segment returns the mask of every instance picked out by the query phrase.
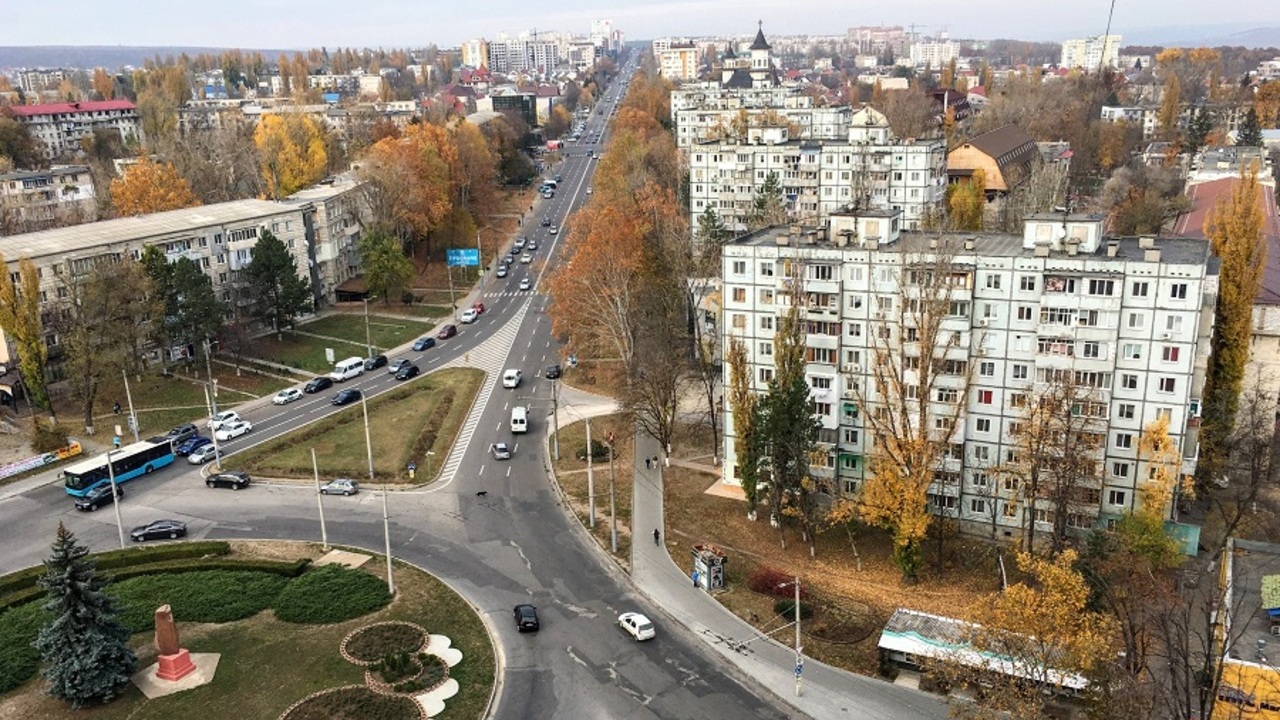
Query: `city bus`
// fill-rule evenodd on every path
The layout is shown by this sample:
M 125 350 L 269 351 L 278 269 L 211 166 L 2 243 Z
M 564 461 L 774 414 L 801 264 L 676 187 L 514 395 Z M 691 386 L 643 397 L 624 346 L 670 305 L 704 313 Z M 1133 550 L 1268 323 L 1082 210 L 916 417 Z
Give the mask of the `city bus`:
M 174 461 L 173 447 L 170 437 L 155 437 L 110 451 L 111 468 L 108 467 L 106 454 L 74 464 L 62 473 L 67 494 L 81 498 L 98 485 L 110 484 L 110 474 L 114 473 L 116 483 L 122 483 L 168 465 Z

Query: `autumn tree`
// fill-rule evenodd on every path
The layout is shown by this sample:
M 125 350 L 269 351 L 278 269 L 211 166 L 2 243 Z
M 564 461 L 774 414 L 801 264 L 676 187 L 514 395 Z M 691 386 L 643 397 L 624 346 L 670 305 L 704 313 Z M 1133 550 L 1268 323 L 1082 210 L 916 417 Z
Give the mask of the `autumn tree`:
M 423 242 L 426 251 L 430 253 L 431 245 L 425 242 L 453 210 L 450 176 L 455 160 L 455 149 L 444 129 L 426 122 L 409 125 L 400 138 L 387 138 L 372 146 L 362 163 L 361 176 L 367 183 L 367 198 L 372 216 L 383 219 L 402 241 L 409 243 Z
M 1272 80 L 1259 85 L 1255 91 L 1253 108 L 1258 119 L 1259 125 L 1263 128 L 1273 128 L 1280 127 L 1280 80 Z
M 1116 169 L 1103 187 L 1099 201 L 1107 215 L 1108 231 L 1115 235 L 1156 235 L 1180 214 L 1190 209 L 1189 201 L 1182 192 L 1182 181 L 1176 169 L 1136 162 Z
M 398 298 L 409 289 L 411 280 L 415 269 L 411 260 L 405 256 L 402 244 L 394 235 L 380 228 L 373 228 L 360 239 L 359 248 L 366 287 L 370 295 L 388 304 L 392 298 Z
M 949 224 L 954 231 L 981 231 L 983 226 L 983 212 L 986 205 L 985 172 L 978 168 L 967 182 L 947 185 L 947 200 L 949 211 Z
M 42 145 L 31 133 L 28 127 L 0 111 L 0 159 L 7 159 L 13 169 L 38 169 L 45 166 L 46 162 Z
M 449 127 L 448 135 L 455 152 L 446 155 L 446 159 L 451 162 L 450 173 L 454 204 L 468 210 L 477 222 L 484 222 L 493 210 L 497 202 L 495 190 L 498 177 L 496 159 L 479 127 L 469 122 L 456 122 Z
M 753 389 L 752 369 L 748 363 L 746 347 L 743 340 L 733 336 L 729 342 L 727 357 L 730 375 L 730 383 L 727 400 L 733 417 L 734 448 L 737 461 L 737 476 L 742 486 L 747 504 L 749 518 L 754 520 L 759 496 L 760 465 L 758 431 L 756 424 L 758 396 Z
M 928 492 L 938 479 L 938 467 L 953 444 L 966 406 L 973 372 L 968 360 L 969 340 L 965 329 L 946 319 L 951 316 L 952 301 L 965 294 L 972 283 L 972 269 L 955 261 L 955 251 L 944 237 L 935 252 L 907 254 L 898 275 L 899 297 L 881 299 L 876 310 L 883 318 L 869 323 L 868 334 L 872 340 L 865 380 L 856 377 L 849 379 L 866 429 L 875 440 L 868 462 L 868 476 L 860 488 L 859 509 L 866 523 L 888 529 L 894 542 L 894 562 L 907 581 L 914 581 L 923 565 L 923 547 L 930 523 Z
M 1267 259 L 1263 227 L 1262 193 L 1258 183 L 1256 162 L 1241 169 L 1240 179 L 1232 186 L 1229 196 L 1222 198 L 1206 219 L 1204 229 L 1214 253 L 1221 261 L 1218 298 L 1215 310 L 1215 322 L 1204 392 L 1203 422 L 1200 439 L 1200 457 L 1197 467 L 1197 481 L 1201 487 L 1221 474 L 1227 460 L 1226 449 L 1235 422 L 1246 364 L 1250 355 L 1252 327 L 1252 310 Z
M 216 127 L 165 141 L 153 142 L 150 147 L 168 163 L 173 165 L 194 194 L 204 205 L 262 196 L 265 191 L 259 151 L 253 140 L 254 127 L 225 117 Z
M 145 89 L 139 92 L 136 105 L 140 126 L 149 146 L 176 140 L 178 135 L 178 105 L 157 90 Z
M 281 199 L 321 180 L 326 173 L 328 161 L 327 132 L 317 119 L 308 114 L 267 114 L 262 117 L 254 134 L 254 142 L 260 152 L 261 170 L 268 196 L 274 199 Z
M 1177 138 L 1179 131 L 1178 123 L 1181 116 L 1182 103 L 1180 81 L 1176 74 L 1171 73 L 1166 76 L 1159 112 L 1157 117 L 1160 137 L 1166 141 L 1173 141 Z
M 557 104 L 553 108 L 547 121 L 543 127 L 544 135 L 550 139 L 556 139 L 560 138 L 566 134 L 572 125 L 573 119 L 568 109 L 562 104 Z
M 125 170 L 121 177 L 113 181 L 111 187 L 112 199 L 117 212 L 125 217 L 192 207 L 201 203 L 172 164 L 155 162 L 144 156 Z
M 284 243 L 269 231 L 264 230 L 252 249 L 250 264 L 244 272 L 247 282 L 246 293 L 256 300 L 253 311 L 254 316 L 273 330 L 279 336 L 285 326 L 292 328 L 296 317 L 311 310 L 313 301 L 309 279 L 300 276 L 296 260 Z
M 21 258 L 18 263 L 19 285 L 15 283 L 4 256 L 0 252 L 0 268 L 3 272 L 0 278 L 0 327 L 16 346 L 18 358 L 18 367 L 28 398 L 33 404 L 43 408 L 49 407 L 46 373 L 48 361 L 48 350 L 43 337 L 42 315 L 40 309 L 40 280 L 34 263 L 28 258 Z
M 890 124 L 895 137 L 906 138 L 919 138 L 928 136 L 936 129 L 937 110 L 931 97 L 918 88 L 913 88 L 908 90 L 896 90 L 887 92 L 883 108 L 876 108 L 883 112 Z

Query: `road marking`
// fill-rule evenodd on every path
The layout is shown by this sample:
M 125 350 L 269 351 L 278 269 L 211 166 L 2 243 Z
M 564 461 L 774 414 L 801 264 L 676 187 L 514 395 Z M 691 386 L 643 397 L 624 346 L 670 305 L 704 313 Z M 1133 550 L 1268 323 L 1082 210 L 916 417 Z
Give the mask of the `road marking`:
M 509 466 L 506 471 L 506 477 L 508 477 L 509 478 L 511 473 L 511 469 Z M 513 454 L 514 456 L 514 452 L 513 450 Z

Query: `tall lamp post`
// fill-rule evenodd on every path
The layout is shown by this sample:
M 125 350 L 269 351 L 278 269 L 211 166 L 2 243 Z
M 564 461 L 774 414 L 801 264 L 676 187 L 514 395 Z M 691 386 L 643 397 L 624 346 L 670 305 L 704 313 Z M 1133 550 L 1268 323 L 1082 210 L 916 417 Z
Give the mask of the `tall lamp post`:
M 801 630 L 801 586 L 797 575 L 792 582 L 778 584 L 779 589 L 791 584 L 794 588 L 794 602 L 795 650 L 796 655 L 795 662 L 795 676 L 796 680 L 795 693 L 798 698 L 801 694 L 801 689 L 803 665 Z
M 313 472 L 317 495 L 317 502 L 318 506 L 322 537 L 322 547 L 327 551 L 329 547 L 327 540 L 327 531 L 323 509 L 323 505 L 316 453 L 314 447 L 310 449 L 313 463 Z
M 389 531 L 389 520 L 387 498 L 388 491 L 385 486 L 382 490 L 382 508 L 384 531 L 385 554 L 386 558 L 388 591 L 390 595 L 395 596 L 395 590 L 393 576 L 393 569 Z M 374 479 L 374 465 L 365 393 L 361 391 L 361 404 L 362 408 L 368 461 L 368 473 L 369 481 L 372 485 Z
M 129 420 L 135 443 L 140 441 L 138 425 L 137 419 L 132 400 L 130 387 L 127 376 L 127 371 L 122 369 L 122 373 L 124 380 L 124 385 L 129 411 Z
M 373 358 L 373 351 L 371 341 L 371 335 L 369 313 L 368 299 L 366 296 L 363 300 L 364 312 L 364 320 L 366 332 L 366 347 L 367 353 L 366 357 Z
M 610 475 L 609 491 L 610 501 L 611 537 L 611 547 L 614 554 L 618 553 L 617 519 L 615 497 L 614 453 L 615 438 L 614 434 L 611 430 L 607 437 L 607 442 L 609 449 Z
M 115 477 L 112 456 L 113 450 L 108 450 L 107 455 L 107 462 L 112 495 L 112 502 L 118 529 L 120 549 L 125 549 L 125 542 L 122 521 L 118 501 L 118 487 Z

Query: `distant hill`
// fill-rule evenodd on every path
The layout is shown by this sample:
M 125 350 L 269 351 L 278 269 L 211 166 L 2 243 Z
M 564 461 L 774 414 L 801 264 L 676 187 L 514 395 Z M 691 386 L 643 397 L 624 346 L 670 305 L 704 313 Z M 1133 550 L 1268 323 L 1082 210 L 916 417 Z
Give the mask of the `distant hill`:
M 144 60 L 158 55 L 162 58 L 171 55 L 175 57 L 183 53 L 193 56 L 203 53 L 214 54 L 220 53 L 225 48 L 201 47 L 94 46 L 0 46 L 0 68 L 71 67 L 84 68 L 103 67 L 114 69 L 127 65 L 140 66 Z M 246 53 L 259 52 L 270 61 L 274 61 L 282 51 L 292 55 L 293 50 L 266 49 L 256 50 L 241 49 Z
M 1258 27 L 1228 24 L 1214 25 L 1210 24 L 1199 27 L 1176 26 L 1120 29 L 1125 45 L 1154 45 L 1166 47 L 1217 47 L 1224 46 L 1254 48 L 1280 47 L 1280 26 Z

